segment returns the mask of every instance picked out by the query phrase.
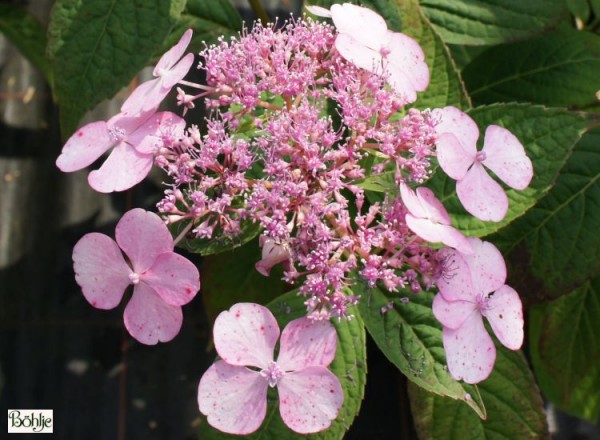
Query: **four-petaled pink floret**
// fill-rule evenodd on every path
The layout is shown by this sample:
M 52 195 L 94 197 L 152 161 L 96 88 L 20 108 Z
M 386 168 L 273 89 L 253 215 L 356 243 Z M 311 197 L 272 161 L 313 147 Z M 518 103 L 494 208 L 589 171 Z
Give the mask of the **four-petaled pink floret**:
M 528 186 L 533 176 L 533 166 L 519 140 L 508 130 L 495 124 L 486 128 L 483 149 L 478 152 L 476 146 L 479 135 L 477 124 L 465 113 L 454 107 L 449 107 L 434 110 L 434 116 L 440 118 L 440 123 L 436 126 L 437 138 L 437 156 L 440 166 L 448 176 L 457 181 L 456 190 L 459 199 L 466 210 L 474 216 L 482 220 L 499 222 L 505 217 L 509 204 L 505 191 L 485 170 L 484 165 L 511 188 L 522 190 Z
M 487 318 L 496 336 L 503 345 L 512 350 L 517 350 L 521 347 L 524 335 L 523 330 L 524 325 L 521 301 L 517 292 L 506 284 L 506 267 L 502 256 L 494 245 L 476 238 L 468 238 L 474 252 L 470 255 L 465 255 L 454 249 L 445 248 L 440 251 L 440 257 L 444 263 L 444 269 L 437 282 L 440 291 L 433 300 L 433 313 L 443 326 L 443 342 L 450 374 L 457 380 L 463 380 L 468 383 L 477 383 L 487 378 L 493 369 L 496 356 L 496 349 L 493 341 L 484 326 L 483 317 Z
M 213 329 L 215 347 L 221 359 L 214 363 L 201 378 L 198 391 L 198 401 L 200 410 L 207 418 L 209 424 L 222 431 L 234 434 L 250 434 L 259 428 L 266 415 L 268 387 L 277 387 L 279 394 L 279 411 L 284 422 L 290 429 L 303 434 L 313 433 L 326 429 L 337 416 L 344 397 L 339 379 L 326 367 L 333 361 L 337 348 L 337 334 L 330 322 L 300 318 L 289 323 L 282 332 L 277 362 L 273 360 L 275 347 L 280 332 L 277 322 L 271 312 L 261 305 L 249 303 L 239 303 L 219 315 Z
M 152 345 L 157 343 L 170 341 L 178 334 L 182 323 L 182 313 L 181 306 L 192 300 L 200 288 L 199 274 L 196 266 L 184 257 L 173 252 L 174 245 L 171 235 L 163 221 L 155 214 L 139 208 L 126 212 L 116 226 L 116 242 L 106 235 L 98 233 L 90 233 L 81 238 L 74 248 L 73 257 L 76 281 L 81 286 L 84 296 L 91 305 L 97 308 L 106 310 L 115 308 L 121 301 L 126 288 L 133 284 L 133 294 L 124 311 L 124 319 L 125 325 L 130 334 L 141 343 Z M 123 256 L 123 252 L 128 258 L 129 264 Z

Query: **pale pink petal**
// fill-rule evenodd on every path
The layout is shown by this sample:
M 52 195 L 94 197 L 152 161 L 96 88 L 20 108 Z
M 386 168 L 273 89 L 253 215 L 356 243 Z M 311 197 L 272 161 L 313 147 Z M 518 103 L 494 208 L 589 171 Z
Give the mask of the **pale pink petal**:
M 330 10 L 334 24 L 339 34 L 347 34 L 353 37 L 361 45 L 366 46 L 377 51 L 382 47 L 382 43 L 387 39 L 387 25 L 384 19 L 378 14 L 370 9 L 348 3 L 332 5 Z
M 186 76 L 194 62 L 194 55 L 191 53 L 189 53 L 181 59 L 173 68 L 167 71 L 161 76 L 162 84 L 162 88 L 168 88 L 169 90 Z
M 193 32 L 193 29 L 188 29 L 174 46 L 164 53 L 157 63 L 153 72 L 153 76 L 161 76 L 164 70 L 170 70 L 181 58 L 187 49 L 191 40 Z
M 475 152 L 471 155 L 463 149 L 462 143 L 458 140 L 454 134 L 450 133 L 442 133 L 437 137 L 436 146 L 436 155 L 441 168 L 449 177 L 455 180 L 460 180 L 464 178 L 469 168 L 473 163 L 475 159 Z
M 150 154 L 142 154 L 138 152 L 132 147 L 124 142 L 121 142 L 115 147 L 101 167 L 97 170 L 91 172 L 88 177 L 88 181 L 91 187 L 95 190 L 102 193 L 109 193 L 115 191 L 123 191 L 132 187 L 143 180 L 147 176 L 151 169 L 153 164 L 153 156 Z
M 475 162 L 463 179 L 457 182 L 456 189 L 458 197 L 466 211 L 481 220 L 499 222 L 504 218 L 508 209 L 508 199 L 504 190 L 498 183 L 491 178 L 480 163 Z
M 496 354 L 496 350 L 492 339 L 487 332 L 484 326 L 480 313 L 472 313 L 462 326 L 455 330 L 445 327 L 443 329 L 443 343 L 446 354 L 447 364 L 451 376 L 457 380 L 463 380 L 468 383 L 477 383 L 487 378 L 492 371 L 495 362 Z
M 436 223 L 447 225 L 450 225 L 451 219 L 442 203 L 437 198 L 431 189 L 424 187 L 418 187 L 416 190 L 416 194 L 422 206 L 426 212 L 424 218 L 428 218 Z
M 267 392 L 268 382 L 256 372 L 240 366 L 232 366 L 221 360 L 216 362 L 205 372 L 200 381 L 198 392 L 198 403 L 200 412 L 206 416 L 209 424 L 215 428 L 226 433 L 242 435 L 252 433 L 260 427 L 266 415 Z
M 157 145 L 159 145 L 159 137 L 163 134 L 167 134 L 179 138 L 183 137 L 186 124 L 185 120 L 171 112 L 160 112 L 154 114 L 147 120 L 128 137 L 128 142 L 135 147 L 138 152 L 148 154 L 154 153 Z
M 152 287 L 166 303 L 173 305 L 182 305 L 186 304 L 194 298 L 200 288 L 200 280 L 198 270 L 194 264 L 184 257 L 173 252 L 166 252 L 158 256 L 150 269 L 141 275 L 141 280 Z
M 425 61 L 425 57 L 422 49 L 416 41 L 403 33 L 388 31 L 388 40 L 385 47 L 390 51 L 386 57 L 387 62 L 394 68 L 390 70 L 402 70 L 409 80 L 411 91 L 424 91 L 427 87 L 429 83 L 429 69 Z
M 496 290 L 505 284 L 507 273 L 504 258 L 497 248 L 491 242 L 485 242 L 477 238 L 472 237 L 468 239 L 473 251 L 472 255 L 463 255 L 464 259 L 469 267 L 474 290 L 483 294 L 487 294 Z
M 443 248 L 438 253 L 438 258 L 442 265 L 443 269 L 440 277 L 436 281 L 440 292 L 447 301 L 454 301 L 461 300 L 474 302 L 477 297 L 478 292 L 475 290 L 472 282 L 470 269 L 463 254 L 451 248 Z
M 183 319 L 181 307 L 166 304 L 154 290 L 143 282 L 138 283 L 140 284 L 135 285 L 133 294 L 131 299 L 127 305 L 124 312 L 124 320 L 125 326 L 132 337 L 144 344 L 150 345 L 154 345 L 160 342 L 167 342 L 173 339 L 180 331 Z
M 290 322 L 284 329 L 281 336 L 279 356 L 277 362 L 278 366 L 285 371 L 293 371 L 310 366 L 320 366 L 327 367 L 333 360 L 335 356 L 337 348 L 337 334 L 335 329 L 329 321 L 321 320 L 312 320 L 305 317 Z
M 412 190 L 409 186 L 404 183 L 400 183 L 400 192 L 401 198 L 408 211 L 415 217 L 420 218 L 428 218 L 428 211 L 422 204 L 421 199 L 417 196 L 416 192 Z
M 512 350 L 517 350 L 521 348 L 523 342 L 524 334 L 523 328 L 524 324 L 521 300 L 517 292 L 509 286 L 505 285 L 491 295 L 488 301 L 488 307 L 485 314 L 495 334 L 503 345 Z
M 278 383 L 280 410 L 281 417 L 286 425 L 295 432 L 306 434 L 322 431 L 330 426 L 332 420 L 336 418 L 344 399 L 343 392 L 338 378 L 326 368 L 314 366 L 305 368 L 295 372 L 286 374 Z
M 467 239 L 461 232 L 451 226 L 435 223 L 428 219 L 423 219 L 417 218 L 408 213 L 407 213 L 405 218 L 407 226 L 417 235 L 421 238 L 432 243 L 442 243 L 453 248 L 457 249 L 462 252 L 467 254 L 472 252 L 471 248 Z
M 129 258 L 135 271 L 140 275 L 145 272 L 154 264 L 157 257 L 161 254 L 167 252 L 172 252 L 174 247 L 172 237 L 166 226 L 159 216 L 151 212 L 139 208 L 135 208 L 125 213 L 116 226 L 116 241 Z
M 116 143 L 115 140 L 111 138 L 105 121 L 98 121 L 90 123 L 79 129 L 72 135 L 63 147 L 62 151 L 56 161 L 57 167 L 64 172 L 72 172 L 82 169 L 91 164 Z
M 125 290 L 130 283 L 129 276 L 131 270 L 125 261 L 120 249 L 114 241 L 106 235 L 97 233 L 89 233 L 82 237 L 75 246 L 73 250 L 73 256 L 75 279 L 81 288 L 86 299 L 92 306 L 101 309 L 112 309 L 120 303 Z
M 389 63 L 384 60 L 382 71 L 387 82 L 400 97 L 402 104 L 407 104 L 415 102 L 417 98 L 416 90 L 412 83 L 412 81 L 406 69 Z M 379 69 L 378 71 L 373 71 L 373 73 L 379 73 Z
M 274 348 L 280 333 L 278 325 L 273 315 L 267 308 L 257 304 L 249 303 L 239 303 L 234 305 L 227 311 L 220 313 L 215 322 L 213 332 L 215 347 L 220 357 L 230 365 L 251 366 L 266 369 L 273 360 Z
M 160 104 L 169 93 L 171 89 L 162 87 L 162 83 L 159 77 L 142 83 L 136 88 L 122 105 L 121 110 L 123 113 L 134 116 L 148 112 L 156 111 Z
M 381 73 L 383 69 L 382 63 L 383 59 L 379 52 L 363 45 L 350 34 L 338 34 L 335 41 L 335 46 L 342 57 L 353 64 L 357 67 L 361 68 L 373 73 Z
M 522 145 L 516 137 L 508 130 L 500 126 L 492 125 L 486 129 L 483 151 L 487 157 L 481 162 L 494 172 L 504 183 L 513 188 L 521 190 L 527 187 L 533 177 L 533 166 L 531 161 L 526 154 Z
M 329 18 L 332 16 L 331 12 L 327 9 L 319 6 L 313 5 L 305 5 L 305 8 L 313 15 L 322 17 Z
M 463 324 L 472 313 L 479 313 L 475 303 L 471 301 L 463 301 L 459 300 L 455 301 L 449 301 L 445 300 L 442 294 L 438 293 L 434 298 L 432 305 L 433 314 L 442 325 L 451 329 L 456 329 L 463 325 Z
M 256 270 L 264 276 L 269 276 L 271 268 L 275 265 L 289 260 L 291 256 L 291 252 L 288 245 L 281 243 L 277 243 L 273 238 L 266 238 L 262 245 L 262 259 L 255 264 Z
M 119 137 L 123 140 L 127 141 L 130 135 L 136 131 L 141 126 L 155 113 L 149 112 L 133 115 L 121 112 L 115 115 L 107 121 L 107 128 L 115 137 Z
M 474 158 L 477 152 L 476 144 L 479 137 L 479 130 L 477 124 L 465 113 L 455 107 L 449 106 L 442 109 L 433 109 L 433 116 L 440 121 L 436 126 L 436 133 L 440 134 L 445 133 L 452 133 L 462 145 L 465 152 L 469 158 Z

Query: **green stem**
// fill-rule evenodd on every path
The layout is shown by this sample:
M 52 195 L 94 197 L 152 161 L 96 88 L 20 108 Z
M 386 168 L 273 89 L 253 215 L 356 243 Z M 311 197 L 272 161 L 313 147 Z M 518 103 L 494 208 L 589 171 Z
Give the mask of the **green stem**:
M 256 15 L 263 23 L 264 24 L 271 22 L 271 20 L 266 10 L 263 6 L 260 0 L 248 0 L 250 4 L 251 7 Z

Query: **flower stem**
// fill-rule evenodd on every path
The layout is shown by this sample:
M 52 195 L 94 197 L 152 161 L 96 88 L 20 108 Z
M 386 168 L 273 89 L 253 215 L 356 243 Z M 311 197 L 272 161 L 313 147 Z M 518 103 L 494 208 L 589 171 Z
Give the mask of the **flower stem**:
M 271 20 L 266 10 L 263 6 L 260 0 L 248 0 L 254 12 L 259 19 L 265 24 L 270 22 Z

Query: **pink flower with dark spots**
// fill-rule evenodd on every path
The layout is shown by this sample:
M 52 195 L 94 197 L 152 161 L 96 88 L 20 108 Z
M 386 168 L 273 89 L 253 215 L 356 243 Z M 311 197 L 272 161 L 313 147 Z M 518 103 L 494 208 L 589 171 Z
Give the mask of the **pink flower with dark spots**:
M 348 3 L 332 5 L 330 10 L 319 7 L 311 6 L 306 8 L 312 13 L 319 16 L 331 17 L 338 32 L 335 42 L 335 47 L 344 58 L 356 66 L 370 72 L 384 75 L 388 83 L 396 92 L 402 96 L 404 103 L 413 103 L 417 98 L 416 92 L 424 91 L 429 83 L 429 69 L 424 60 L 424 53 L 417 42 L 405 34 L 388 30 L 385 20 L 377 13 L 367 8 Z
M 150 111 L 155 111 L 174 86 L 185 77 L 194 61 L 194 56 L 191 52 L 183 56 L 191 40 L 193 31 L 189 28 L 182 36 L 178 43 L 174 46 L 161 57 L 154 69 L 153 74 L 157 78 L 145 82 L 139 85 L 133 92 L 121 108 L 122 112 L 132 115 L 143 113 Z
M 533 176 L 533 166 L 519 140 L 508 130 L 496 125 L 488 126 L 485 133 L 483 149 L 478 152 L 476 146 L 479 135 L 479 130 L 475 122 L 465 113 L 454 107 L 434 110 L 434 115 L 440 118 L 440 123 L 436 126 L 437 138 L 437 156 L 440 166 L 448 176 L 457 181 L 456 188 L 457 195 L 467 212 L 481 220 L 499 222 L 505 217 L 509 203 L 505 191 L 488 173 L 485 168 L 490 170 L 507 185 L 515 189 L 522 190 L 528 186 Z
M 210 425 L 224 432 L 241 435 L 252 433 L 260 427 L 266 415 L 268 387 L 277 387 L 279 394 L 279 410 L 284 423 L 293 431 L 303 434 L 318 432 L 328 428 L 337 415 L 343 401 L 343 393 L 339 379 L 326 367 L 333 361 L 337 348 L 337 336 L 334 327 L 327 321 L 316 321 L 305 318 L 296 319 L 286 326 L 281 335 L 279 354 L 277 361 L 273 360 L 275 346 L 280 334 L 276 319 L 268 309 L 258 304 L 238 303 L 219 315 L 216 319 L 213 332 L 215 347 L 221 359 L 215 362 L 203 375 L 199 384 L 198 399 L 200 411 L 206 416 Z
M 496 336 L 503 345 L 512 350 L 519 350 L 523 341 L 523 318 L 521 301 L 517 292 L 506 284 L 506 267 L 502 256 L 494 245 L 476 238 L 468 238 L 474 253 L 468 256 L 450 248 L 443 248 L 439 254 L 444 264 L 444 271 L 437 281 L 439 292 L 435 297 L 433 303 L 433 313 L 443 326 L 443 340 L 449 372 L 457 380 L 463 380 L 468 383 L 477 383 L 487 378 L 493 369 L 496 356 L 496 349 L 493 341 L 484 326 L 483 317 L 487 318 Z
M 171 235 L 163 221 L 156 214 L 140 209 L 134 209 L 123 215 L 116 228 L 116 242 L 106 235 L 98 233 L 90 233 L 81 238 L 74 248 L 73 257 L 76 280 L 81 287 L 86 300 L 94 307 L 107 310 L 115 308 L 121 301 L 126 288 L 133 284 L 133 294 L 124 311 L 124 320 L 126 328 L 133 337 L 142 343 L 150 345 L 171 340 L 178 334 L 182 323 L 182 313 L 181 306 L 192 300 L 200 289 L 200 282 L 198 270 L 189 260 L 173 252 L 174 245 Z M 123 256 L 124 252 L 129 262 Z
M 104 193 L 129 189 L 144 179 L 151 170 L 154 159 L 154 150 L 159 141 L 161 133 L 176 126 L 183 130 L 186 121 L 171 112 L 160 112 L 133 117 L 122 113 L 111 118 L 108 122 L 98 121 L 90 123 L 79 129 L 69 138 L 56 162 L 57 167 L 64 172 L 72 172 L 80 170 L 90 165 L 108 151 L 112 149 L 107 159 L 99 169 L 91 172 L 88 177 L 89 184 L 94 190 Z

